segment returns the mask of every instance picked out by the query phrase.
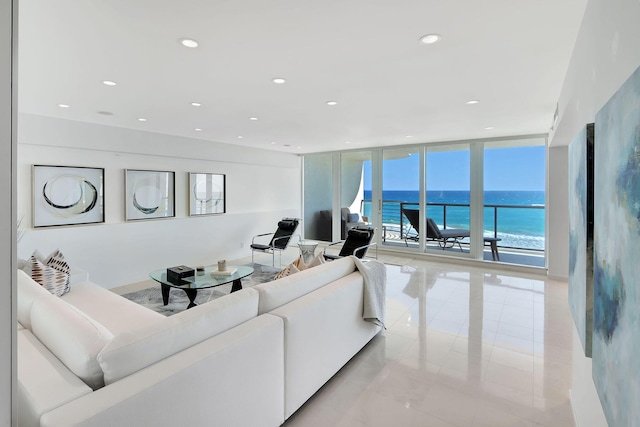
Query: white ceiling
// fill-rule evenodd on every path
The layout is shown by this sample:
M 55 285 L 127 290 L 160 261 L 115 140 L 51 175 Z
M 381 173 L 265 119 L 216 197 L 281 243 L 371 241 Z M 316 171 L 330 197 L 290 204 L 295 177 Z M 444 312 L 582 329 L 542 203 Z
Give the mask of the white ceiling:
M 19 108 L 21 112 L 261 148 L 302 153 L 381 146 L 546 133 L 549 129 L 587 0 L 275 0 L 181 0 L 30 0 L 19 2 Z M 435 45 L 420 44 L 417 39 L 428 33 L 439 33 L 443 39 Z M 184 37 L 196 39 L 201 45 L 195 49 L 184 48 L 178 41 Z M 278 76 L 288 81 L 278 86 L 271 81 Z M 103 79 L 117 82 L 115 87 L 104 86 Z M 475 105 L 464 104 L 473 98 L 481 101 Z M 337 101 L 339 105 L 327 106 L 327 101 Z

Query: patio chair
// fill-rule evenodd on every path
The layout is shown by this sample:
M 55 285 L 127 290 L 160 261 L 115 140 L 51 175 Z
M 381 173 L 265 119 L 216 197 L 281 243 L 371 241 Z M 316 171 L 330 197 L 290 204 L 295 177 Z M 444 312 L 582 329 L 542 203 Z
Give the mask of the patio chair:
M 323 254 L 324 258 L 328 260 L 333 260 L 347 256 L 353 255 L 359 258 L 363 258 L 370 247 L 375 247 L 375 257 L 377 260 L 377 243 L 371 243 L 375 232 L 374 227 L 364 226 L 351 228 L 347 232 L 347 236 L 346 240 L 331 243 L 324 249 Z M 327 249 L 340 243 L 344 243 L 340 251 L 337 255 L 327 253 Z
M 462 252 L 460 240 L 464 238 L 470 237 L 470 231 L 465 229 L 440 229 L 433 219 L 427 217 L 427 233 L 426 240 L 436 241 L 442 249 L 455 247 L 456 243 Z M 416 232 L 409 231 L 405 236 L 405 244 L 408 246 L 407 240 L 412 240 L 417 241 L 419 237 L 419 210 L 413 209 L 403 209 L 402 212 L 406 216 L 410 223 L 412 228 Z
M 287 247 L 293 235 L 299 224 L 300 220 L 296 218 L 285 218 L 278 222 L 278 229 L 273 233 L 266 233 L 253 236 L 251 245 L 250 245 L 252 252 L 252 264 L 254 261 L 254 253 L 255 251 L 272 254 L 272 266 L 275 266 L 275 253 L 278 252 L 280 256 L 280 266 L 282 253 Z M 272 236 L 272 237 L 268 244 L 257 243 L 256 239 L 265 237 L 266 236 Z M 297 240 L 300 240 L 299 235 Z

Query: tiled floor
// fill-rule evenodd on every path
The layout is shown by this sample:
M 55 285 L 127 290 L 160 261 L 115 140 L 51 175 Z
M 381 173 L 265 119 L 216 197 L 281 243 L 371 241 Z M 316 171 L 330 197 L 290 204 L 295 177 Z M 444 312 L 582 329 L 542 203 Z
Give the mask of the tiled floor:
M 372 426 L 479 426 L 557 426 L 568 427 L 574 425 L 569 399 L 571 383 L 572 323 L 567 301 L 567 285 L 537 276 L 455 265 L 396 258 L 381 259 L 386 262 L 405 265 L 388 265 L 387 316 L 388 329 L 377 336 L 284 424 L 288 427 L 341 426 L 357 427 Z

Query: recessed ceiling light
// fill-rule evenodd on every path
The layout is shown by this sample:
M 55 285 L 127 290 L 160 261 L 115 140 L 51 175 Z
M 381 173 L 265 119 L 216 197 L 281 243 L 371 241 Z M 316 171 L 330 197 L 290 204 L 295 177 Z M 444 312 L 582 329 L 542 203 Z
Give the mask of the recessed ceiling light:
M 243 136 L 240 135 L 236 137 L 239 139 L 243 139 Z
M 145 122 L 148 120 L 145 118 L 138 118 L 137 120 L 141 122 Z
M 273 83 L 278 84 L 283 84 L 287 81 L 283 78 L 274 78 L 272 79 Z
M 338 101 L 327 101 L 326 104 L 332 106 L 339 104 L 336 102 Z
M 295 147 L 298 149 L 302 149 L 302 147 L 300 146 Z
M 433 44 L 437 42 L 442 38 L 439 34 L 428 34 L 423 36 L 419 39 L 421 43 L 426 44 Z
M 195 131 L 199 132 L 203 130 L 200 128 L 195 128 Z
M 275 141 L 270 141 L 272 142 L 269 144 L 274 145 L 277 143 Z
M 477 100 L 470 100 L 465 103 L 468 105 L 472 105 L 477 104 L 481 101 Z
M 190 48 L 194 48 L 198 47 L 199 43 L 196 40 L 185 38 L 183 39 L 181 39 L 180 42 L 183 46 Z
M 107 80 L 102 81 L 103 84 L 109 86 L 115 86 L 116 84 L 116 82 Z
M 191 105 L 195 107 L 200 107 L 201 105 L 201 103 L 196 102 L 192 102 Z
M 347 144 L 351 144 L 351 141 L 346 141 L 343 143 Z
M 259 119 L 256 117 L 249 117 L 249 120 L 256 121 Z
M 66 104 L 59 104 L 57 105 L 61 108 L 70 108 L 70 106 Z
M 413 138 L 413 135 L 406 135 L 405 138 Z
M 493 126 L 489 126 L 484 128 L 486 130 L 492 130 L 496 128 Z

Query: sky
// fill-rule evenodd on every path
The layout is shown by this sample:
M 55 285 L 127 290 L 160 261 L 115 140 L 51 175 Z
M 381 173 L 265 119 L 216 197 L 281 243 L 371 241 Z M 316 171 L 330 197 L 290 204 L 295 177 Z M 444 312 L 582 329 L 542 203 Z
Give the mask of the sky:
M 546 155 L 544 146 L 528 146 L 526 147 L 498 148 L 485 150 L 484 183 L 485 191 L 545 191 L 545 159 Z M 439 191 L 468 191 L 470 184 L 469 164 L 470 154 L 468 150 L 427 153 L 427 182 L 428 190 Z M 419 155 L 415 154 L 404 158 L 393 160 L 385 160 L 383 164 L 383 190 L 419 190 Z M 365 190 L 371 190 L 371 162 L 365 162 Z

